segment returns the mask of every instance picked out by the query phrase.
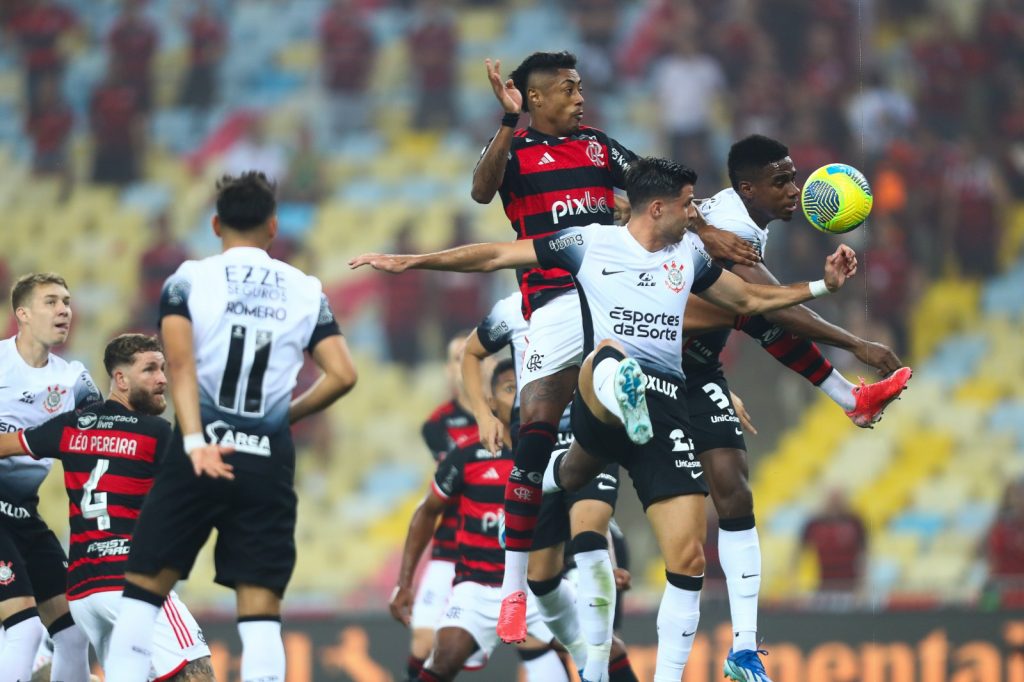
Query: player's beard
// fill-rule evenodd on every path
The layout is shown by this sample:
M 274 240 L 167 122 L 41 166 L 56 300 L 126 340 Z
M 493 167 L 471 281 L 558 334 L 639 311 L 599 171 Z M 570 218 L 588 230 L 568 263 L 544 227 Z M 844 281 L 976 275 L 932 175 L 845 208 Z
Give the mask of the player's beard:
M 130 392 L 129 399 L 135 410 L 150 415 L 156 416 L 162 414 L 166 408 L 166 400 L 162 394 L 154 394 L 140 388 L 135 388 Z

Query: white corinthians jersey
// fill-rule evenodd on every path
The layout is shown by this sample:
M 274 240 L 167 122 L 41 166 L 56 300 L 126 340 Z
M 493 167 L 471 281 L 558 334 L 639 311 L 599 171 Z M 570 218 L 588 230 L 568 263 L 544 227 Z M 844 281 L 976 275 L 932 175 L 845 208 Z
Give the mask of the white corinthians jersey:
M 207 442 L 232 444 L 237 452 L 269 457 L 269 435 L 288 433 L 288 408 L 305 353 L 323 339 L 340 333 L 319 280 L 285 263 L 271 258 L 262 248 L 238 247 L 200 261 L 186 261 L 165 283 L 161 299 L 161 316 L 178 315 L 191 319 L 200 397 L 201 414 Z
M 491 354 L 495 354 L 507 346 L 511 347 L 512 357 L 515 364 L 515 373 L 518 378 L 520 374 L 527 347 L 527 334 L 529 326 L 522 313 L 522 296 L 518 291 L 497 302 L 477 328 L 477 333 L 483 347 Z M 514 406 L 518 407 L 519 397 L 517 392 Z
M 589 353 L 600 340 L 615 339 L 623 345 L 627 355 L 636 359 L 642 366 L 682 380 L 682 322 L 689 292 L 698 293 L 714 284 L 722 270 L 711 262 L 697 237 L 687 231 L 681 241 L 653 253 L 642 247 L 624 227 L 592 225 L 585 227 L 568 229 L 534 240 L 538 261 L 545 268 L 561 267 L 571 273 L 578 287 L 583 316 L 585 352 Z
M 712 197 L 700 203 L 699 209 L 707 223 L 725 231 L 735 234 L 751 244 L 763 258 L 769 230 L 760 228 L 752 219 L 737 192 L 731 187 L 719 192 Z
M 80 361 L 69 362 L 51 353 L 46 365 L 38 368 L 29 366 L 16 350 L 15 337 L 0 341 L 0 432 L 11 432 L 38 425 L 57 415 L 98 400 L 101 396 L 88 372 Z M 0 459 L 0 500 L 19 504 L 33 499 L 52 465 L 52 459 L 37 460 L 27 455 Z

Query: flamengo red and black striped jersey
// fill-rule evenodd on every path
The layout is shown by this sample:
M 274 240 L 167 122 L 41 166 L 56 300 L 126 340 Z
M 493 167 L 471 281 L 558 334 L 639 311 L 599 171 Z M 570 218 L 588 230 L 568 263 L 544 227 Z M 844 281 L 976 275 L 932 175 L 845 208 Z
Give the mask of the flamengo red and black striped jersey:
M 562 229 L 596 223 L 613 224 L 614 198 L 613 188 L 625 186 L 624 176 L 630 162 L 638 156 L 598 129 L 582 126 L 576 134 L 562 138 L 546 135 L 531 128 L 516 130 L 499 193 L 507 215 L 519 239 L 534 239 Z M 523 301 L 523 315 L 528 320 L 534 310 L 556 296 L 573 287 L 571 276 L 563 269 L 517 269 Z
M 499 544 L 498 533 L 499 518 L 504 512 L 504 492 L 513 464 L 513 452 L 505 447 L 496 458 L 478 442 L 471 446 L 453 450 L 438 467 L 432 487 L 434 493 L 451 505 L 458 505 L 459 525 L 457 534 L 458 554 L 454 584 L 467 581 L 487 585 L 501 585 L 504 572 L 504 551 Z
M 479 442 L 479 432 L 474 416 L 462 408 L 456 400 L 450 400 L 437 408 L 423 425 L 421 429 L 422 436 L 436 463 L 442 462 L 452 450 Z M 458 508 L 454 505 L 449 505 L 443 514 L 441 523 L 436 530 L 433 538 L 431 558 L 435 560 L 456 561 L 458 557 L 456 535 L 458 524 Z
M 124 564 L 130 551 L 132 534 L 145 497 L 152 486 L 155 474 L 171 437 L 171 425 L 162 418 L 131 411 L 116 401 L 108 400 L 54 418 L 42 424 L 20 432 L 22 447 L 31 457 L 60 459 L 63 465 L 66 491 L 69 498 L 70 542 L 67 598 L 74 600 L 99 592 L 123 589 Z

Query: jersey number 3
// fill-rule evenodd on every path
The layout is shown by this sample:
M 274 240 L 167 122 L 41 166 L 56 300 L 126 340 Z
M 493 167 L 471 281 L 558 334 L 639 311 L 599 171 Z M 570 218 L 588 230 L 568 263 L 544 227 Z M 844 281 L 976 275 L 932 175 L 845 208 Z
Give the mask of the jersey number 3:
M 254 354 L 240 409 L 238 405 L 239 387 L 241 380 L 242 361 L 249 329 L 243 325 L 237 324 L 232 326 L 228 353 L 219 393 L 218 407 L 231 412 L 257 416 L 263 415 L 263 382 L 269 363 L 273 334 L 268 330 L 255 330 Z
M 97 519 L 98 530 L 109 530 L 111 522 L 107 506 L 107 492 L 95 492 L 101 478 L 107 472 L 110 462 L 106 459 L 99 459 L 82 489 L 81 510 L 84 519 Z

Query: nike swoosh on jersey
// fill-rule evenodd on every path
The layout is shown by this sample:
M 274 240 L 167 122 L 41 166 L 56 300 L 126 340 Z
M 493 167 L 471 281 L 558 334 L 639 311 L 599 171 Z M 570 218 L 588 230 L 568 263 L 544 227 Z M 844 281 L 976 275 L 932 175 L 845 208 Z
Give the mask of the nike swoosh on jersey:
M 624 272 L 624 270 L 610 271 L 606 269 L 608 268 L 603 268 L 602 271 L 602 275 L 609 275 L 618 274 Z

